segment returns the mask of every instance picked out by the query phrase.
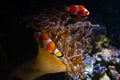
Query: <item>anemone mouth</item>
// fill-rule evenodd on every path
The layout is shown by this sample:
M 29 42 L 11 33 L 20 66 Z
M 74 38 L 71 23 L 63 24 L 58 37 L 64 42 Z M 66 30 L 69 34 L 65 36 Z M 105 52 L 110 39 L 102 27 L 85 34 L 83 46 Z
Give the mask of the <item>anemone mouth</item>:
M 67 68 L 68 73 L 72 73 L 71 72 L 77 76 L 81 76 L 81 75 L 84 71 L 85 64 L 83 60 L 84 58 L 83 54 L 88 46 L 89 46 L 91 38 L 86 36 L 92 33 L 92 29 L 93 29 L 99 26 L 91 24 L 91 22 L 84 20 L 85 21 L 81 21 L 77 19 L 76 19 L 75 23 L 70 23 L 73 22 L 74 22 L 75 19 L 72 19 L 69 15 L 69 14 L 63 11 L 59 11 L 55 9 L 51 9 L 53 10 L 47 10 L 41 11 L 43 12 L 36 16 L 33 16 L 33 22 L 28 25 L 31 26 L 38 32 L 42 32 L 48 34 L 48 35 L 52 40 L 60 51 L 61 52 L 62 52 L 64 56 L 61 59 L 61 60 L 66 66 L 66 70 Z M 71 22 L 68 21 L 71 20 Z M 69 67 L 70 69 L 70 70 L 68 69 Z M 40 27 L 37 27 L 38 26 Z

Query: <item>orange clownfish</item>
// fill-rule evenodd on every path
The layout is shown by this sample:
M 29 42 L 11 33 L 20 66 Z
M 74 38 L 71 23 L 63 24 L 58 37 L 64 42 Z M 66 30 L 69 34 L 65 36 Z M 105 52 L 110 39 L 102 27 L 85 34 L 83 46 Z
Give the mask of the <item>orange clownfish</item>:
M 72 5 L 69 7 L 64 7 L 64 10 L 68 11 L 71 15 L 75 15 L 79 18 L 83 17 L 84 15 L 85 17 L 88 16 L 90 14 L 88 10 L 82 5 Z
M 38 36 L 38 38 L 36 38 L 37 41 L 42 40 L 43 48 L 45 48 L 49 53 L 52 53 L 56 55 L 56 57 L 60 58 L 60 57 L 63 57 L 63 54 L 57 48 L 54 42 L 49 37 L 46 33 L 37 32 L 35 33 L 35 36 L 37 35 Z M 38 39 L 38 40 L 37 39 Z

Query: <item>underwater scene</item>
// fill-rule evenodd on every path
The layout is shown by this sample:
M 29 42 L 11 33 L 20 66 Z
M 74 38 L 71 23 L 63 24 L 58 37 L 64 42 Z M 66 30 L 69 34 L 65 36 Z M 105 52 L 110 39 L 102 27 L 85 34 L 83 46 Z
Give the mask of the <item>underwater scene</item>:
M 120 80 L 120 23 L 120 0 L 98 0 L 100 1 L 94 0 L 17 0 L 15 1 L 6 1 L 0 2 L 3 4 L 1 9 L 2 17 L 2 23 L 0 29 L 0 80 Z

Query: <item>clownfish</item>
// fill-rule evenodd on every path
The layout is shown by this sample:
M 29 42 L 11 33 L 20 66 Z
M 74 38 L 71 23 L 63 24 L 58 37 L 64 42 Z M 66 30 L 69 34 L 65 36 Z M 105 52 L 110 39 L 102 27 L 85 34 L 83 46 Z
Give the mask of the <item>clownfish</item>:
M 66 7 L 68 6 L 64 7 L 64 10 L 69 12 L 69 14 L 74 15 L 75 15 L 79 18 L 84 17 L 86 17 L 90 14 L 88 10 L 82 5 L 71 5 L 70 7 Z
M 37 32 L 33 35 L 37 36 L 36 35 L 40 36 L 37 38 L 36 39 L 38 43 L 41 39 L 42 41 L 43 48 L 45 48 L 48 52 L 56 55 L 56 57 L 61 58 L 59 57 L 63 57 L 63 55 L 57 48 L 55 44 L 49 37 L 46 33 Z

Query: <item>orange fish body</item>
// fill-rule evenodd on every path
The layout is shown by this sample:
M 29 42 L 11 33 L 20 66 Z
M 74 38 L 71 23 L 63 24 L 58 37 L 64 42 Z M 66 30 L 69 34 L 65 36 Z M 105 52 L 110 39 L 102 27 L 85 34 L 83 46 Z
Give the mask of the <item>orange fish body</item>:
M 49 37 L 47 34 L 39 32 L 38 32 L 34 34 L 39 36 L 40 37 L 36 38 L 37 43 L 38 42 L 41 40 L 43 44 L 43 48 L 44 48 L 50 53 L 52 53 L 56 55 L 56 57 L 62 57 L 63 55 L 57 48 L 55 44 Z
M 82 5 L 72 5 L 69 7 L 68 7 L 63 8 L 71 14 L 71 15 L 75 15 L 79 18 L 81 18 L 83 16 L 88 16 L 89 15 L 89 11 Z

